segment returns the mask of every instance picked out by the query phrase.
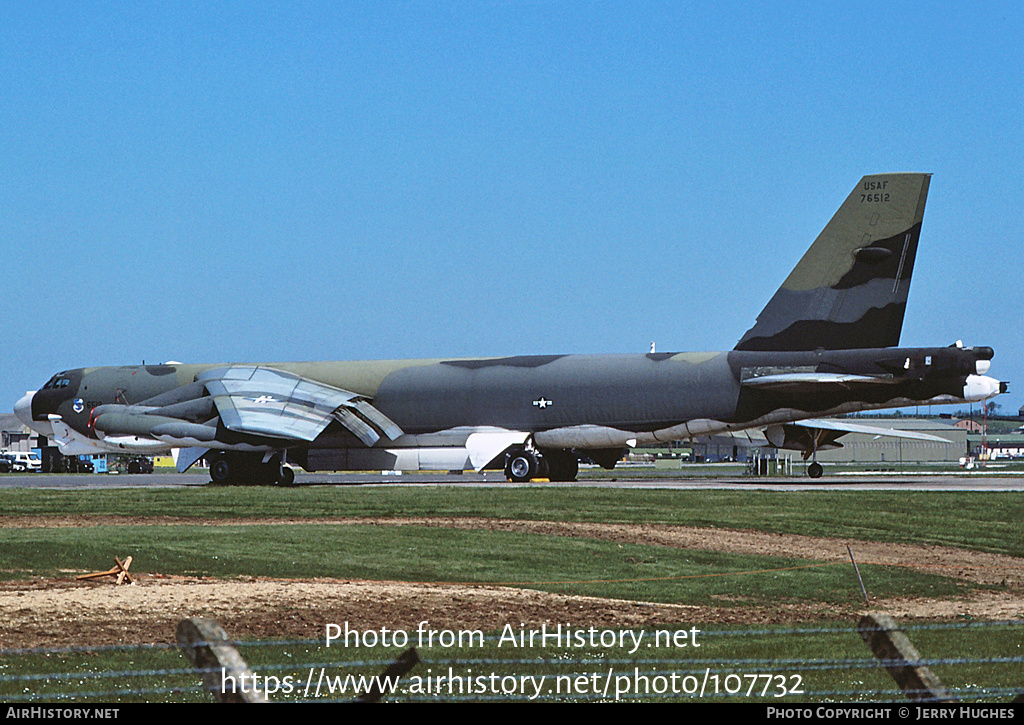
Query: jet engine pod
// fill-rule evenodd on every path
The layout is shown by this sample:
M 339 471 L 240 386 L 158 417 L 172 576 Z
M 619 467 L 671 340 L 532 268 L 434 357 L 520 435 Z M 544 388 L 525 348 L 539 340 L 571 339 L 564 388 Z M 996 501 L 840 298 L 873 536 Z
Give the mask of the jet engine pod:
M 162 423 L 179 422 L 174 419 L 157 416 L 119 412 L 100 412 L 98 416 L 94 410 L 91 426 L 98 434 L 109 435 L 124 435 L 151 436 L 152 428 Z

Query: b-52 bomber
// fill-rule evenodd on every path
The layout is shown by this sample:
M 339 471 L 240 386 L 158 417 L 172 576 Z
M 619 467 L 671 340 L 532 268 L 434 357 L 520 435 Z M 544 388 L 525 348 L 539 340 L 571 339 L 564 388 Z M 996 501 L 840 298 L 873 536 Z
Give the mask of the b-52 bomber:
M 18 417 L 69 455 L 109 451 L 154 454 L 174 451 L 179 471 L 205 457 L 214 482 L 293 482 L 296 465 L 306 470 L 504 470 L 508 480 L 575 480 L 581 459 L 612 468 L 630 447 L 759 428 L 773 447 L 802 451 L 811 477 L 821 476 L 816 451 L 840 445 L 838 437 L 855 430 L 922 438 L 922 434 L 873 428 L 829 416 L 867 410 L 985 400 L 1006 391 L 1006 384 L 986 376 L 994 350 L 988 347 L 898 348 L 930 178 L 926 173 L 867 175 L 858 184 L 736 346 L 729 352 L 595 355 L 546 355 L 393 361 L 134 365 L 63 370 L 15 405 Z

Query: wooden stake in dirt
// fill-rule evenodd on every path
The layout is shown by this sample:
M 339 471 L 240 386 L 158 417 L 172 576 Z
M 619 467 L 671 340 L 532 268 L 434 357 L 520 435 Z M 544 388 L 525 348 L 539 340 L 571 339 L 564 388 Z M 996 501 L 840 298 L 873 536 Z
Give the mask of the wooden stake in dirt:
M 204 687 L 218 702 L 268 703 L 264 689 L 256 686 L 257 680 L 239 653 L 229 641 L 226 633 L 215 621 L 198 618 L 181 620 L 177 628 L 176 638 L 188 659 L 201 671 Z
M 864 615 L 857 626 L 862 638 L 871 649 L 909 699 L 915 701 L 956 702 L 956 698 L 951 696 L 937 676 L 926 665 L 918 664 L 923 658 L 894 619 L 884 614 Z
M 126 581 L 131 584 L 135 583 L 128 572 L 128 570 L 132 562 L 132 557 L 129 555 L 123 563 L 116 557 L 114 557 L 116 564 L 113 568 L 107 571 L 80 575 L 75 579 L 82 580 L 97 578 L 107 576 L 116 576 L 116 584 L 121 584 Z
M 372 684 L 369 690 L 362 695 L 356 697 L 355 702 L 375 703 L 380 701 L 383 695 L 380 683 L 386 681 L 392 681 L 397 682 L 398 678 L 408 673 L 419 661 L 418 654 L 414 648 L 410 648 L 403 653 L 391 664 L 384 670 L 378 678 L 372 680 Z
M 227 633 L 214 621 L 200 618 L 191 618 L 180 621 L 175 637 L 187 657 L 201 673 L 205 689 L 219 702 L 268 702 L 265 687 L 261 688 L 258 679 L 228 639 Z M 409 672 L 420 661 L 415 648 L 409 648 L 385 669 L 366 692 L 357 696 L 353 702 L 379 702 L 384 694 L 380 682 L 389 681 L 397 683 L 398 678 Z

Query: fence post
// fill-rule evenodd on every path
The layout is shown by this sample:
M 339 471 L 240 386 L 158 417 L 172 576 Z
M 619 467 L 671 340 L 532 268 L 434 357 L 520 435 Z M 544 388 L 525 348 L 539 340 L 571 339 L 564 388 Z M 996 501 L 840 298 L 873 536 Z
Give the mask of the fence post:
M 415 648 L 410 648 L 404 652 L 375 679 L 369 690 L 356 698 L 355 702 L 375 703 L 380 701 L 384 694 L 380 685 L 381 681 L 392 681 L 397 684 L 398 679 L 409 672 L 420 661 Z
M 204 687 L 218 702 L 267 702 L 264 690 L 256 688 L 256 678 L 235 648 L 229 643 L 228 636 L 220 626 L 212 620 L 197 618 L 181 620 L 176 631 L 177 641 L 190 661 L 201 671 Z
M 914 701 L 957 702 L 956 698 L 950 695 L 940 680 L 927 666 L 910 663 L 919 662 L 923 658 L 894 619 L 884 614 L 867 614 L 858 623 L 858 630 L 862 638 L 885 667 L 907 697 Z

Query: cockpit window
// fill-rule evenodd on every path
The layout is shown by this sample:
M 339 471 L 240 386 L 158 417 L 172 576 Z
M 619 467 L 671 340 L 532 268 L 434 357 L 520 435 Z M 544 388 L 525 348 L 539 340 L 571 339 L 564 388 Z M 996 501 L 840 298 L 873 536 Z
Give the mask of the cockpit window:
M 66 373 L 59 373 L 53 376 L 44 386 L 44 389 L 66 388 L 71 382 L 69 378 L 65 377 Z

